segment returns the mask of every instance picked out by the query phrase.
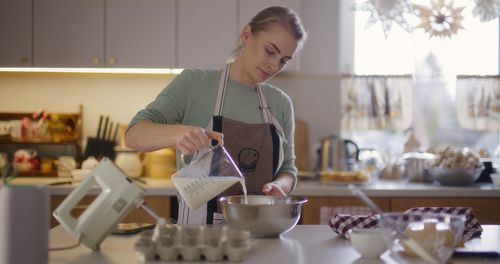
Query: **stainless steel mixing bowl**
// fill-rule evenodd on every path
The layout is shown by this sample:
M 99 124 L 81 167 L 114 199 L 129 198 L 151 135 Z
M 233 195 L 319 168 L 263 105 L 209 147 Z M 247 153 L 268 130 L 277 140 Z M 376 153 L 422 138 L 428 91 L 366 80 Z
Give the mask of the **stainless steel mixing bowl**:
M 230 227 L 241 230 L 249 230 L 252 237 L 265 238 L 280 237 L 278 236 L 290 230 L 298 223 L 301 213 L 301 207 L 308 199 L 300 197 L 283 197 L 271 196 L 255 195 L 247 197 L 247 203 L 245 203 L 245 197 L 241 195 L 239 196 L 232 196 L 222 197 L 219 199 L 226 222 Z

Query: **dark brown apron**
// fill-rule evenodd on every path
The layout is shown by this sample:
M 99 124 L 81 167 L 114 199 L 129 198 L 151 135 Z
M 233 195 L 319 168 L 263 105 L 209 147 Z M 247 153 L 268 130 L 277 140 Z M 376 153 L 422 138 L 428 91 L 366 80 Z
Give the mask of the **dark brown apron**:
M 262 195 L 262 188 L 265 184 L 274 180 L 277 170 L 281 165 L 283 161 L 283 150 L 281 146 L 283 131 L 272 115 L 269 109 L 260 85 L 256 87 L 259 97 L 259 103 L 263 118 L 264 123 L 254 124 L 250 124 L 226 118 L 222 116 L 225 92 L 226 92 L 229 75 L 229 63 L 222 72 L 219 84 L 219 88 L 213 117 L 207 128 L 224 133 L 224 146 L 238 166 L 244 176 L 248 194 L 251 195 Z M 223 219 L 220 213 L 221 211 L 217 201 L 220 196 L 240 195 L 244 194 L 241 184 L 235 184 L 222 193 L 217 197 L 208 202 L 207 206 L 195 210 L 191 210 L 182 202 L 179 203 L 179 215 L 180 223 L 195 223 L 189 219 L 195 216 L 194 211 L 204 215 L 201 211 L 205 210 L 206 224 L 220 223 Z M 204 216 L 197 216 L 197 223 Z

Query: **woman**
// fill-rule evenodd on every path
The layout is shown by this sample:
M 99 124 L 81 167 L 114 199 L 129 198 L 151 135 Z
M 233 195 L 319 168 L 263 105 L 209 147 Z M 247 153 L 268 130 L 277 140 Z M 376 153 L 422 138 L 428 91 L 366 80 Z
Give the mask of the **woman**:
M 172 81 L 159 95 L 155 100 L 133 118 L 126 133 L 126 145 L 138 151 L 152 151 L 167 147 L 176 146 L 182 154 L 188 155 L 208 147 L 211 140 L 215 140 L 224 145 L 244 174 L 247 188 L 249 194 L 260 194 L 285 196 L 295 187 L 297 170 L 294 163 L 294 117 L 291 99 L 279 89 L 264 82 L 280 72 L 301 47 L 306 35 L 299 19 L 293 10 L 282 7 L 270 7 L 258 13 L 242 31 L 240 35 L 240 46 L 233 52 L 231 61 L 221 71 L 211 70 L 185 70 Z M 190 210 L 180 198 L 178 223 L 211 224 L 217 217 L 218 206 L 215 199 L 199 209 Z M 236 185 L 226 190 L 222 195 L 234 195 L 242 193 L 241 187 Z

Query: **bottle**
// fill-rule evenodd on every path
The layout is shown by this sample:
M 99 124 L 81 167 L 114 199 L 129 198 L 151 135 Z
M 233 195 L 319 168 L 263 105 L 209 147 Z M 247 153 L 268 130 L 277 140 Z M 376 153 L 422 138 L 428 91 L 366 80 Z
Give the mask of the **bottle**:
M 114 148 L 116 153 L 115 164 L 127 175 L 135 178 L 141 176 L 143 171 L 142 164 L 139 154 L 135 151 L 127 147 L 122 146 L 118 146 Z

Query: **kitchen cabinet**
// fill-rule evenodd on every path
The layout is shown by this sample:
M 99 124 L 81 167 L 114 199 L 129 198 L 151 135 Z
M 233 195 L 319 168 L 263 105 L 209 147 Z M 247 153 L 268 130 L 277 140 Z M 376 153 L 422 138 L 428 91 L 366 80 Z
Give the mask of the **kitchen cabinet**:
M 0 65 L 6 67 L 24 67 L 32 65 L 32 0 L 0 0 L 0 34 L 1 38 L 0 45 Z
M 276 5 L 291 7 L 300 14 L 301 0 L 217 0 L 207 1 L 185 0 L 150 0 L 146 1 L 124 0 L 47 0 L 41 1 L 19 0 L 0 0 L 0 34 L 6 36 L 0 44 L 0 66 L 69 67 L 175 68 L 222 68 L 230 54 L 237 46 L 241 29 L 259 11 L 269 6 Z M 297 55 L 290 64 L 286 66 L 285 71 L 298 71 L 301 57 Z
M 239 13 L 238 22 L 238 30 L 241 30 L 245 25 L 249 23 L 252 18 L 260 11 L 268 7 L 275 6 L 282 6 L 290 8 L 294 10 L 301 18 L 301 0 L 239 0 L 239 6 L 238 15 Z M 297 53 L 296 55 L 290 63 L 286 65 L 284 71 L 295 72 L 300 70 L 300 53 Z
M 172 67 L 175 63 L 175 0 L 151 0 L 145 1 L 121 0 L 47 0 L 45 1 L 35 1 L 34 10 L 34 66 L 41 67 Z
M 308 197 L 308 201 L 303 205 L 302 214 L 302 224 L 320 224 L 320 212 L 322 206 L 335 207 L 365 206 L 358 198 L 330 197 Z M 375 203 L 384 211 L 390 211 L 390 198 L 378 198 L 372 198 Z
M 467 198 L 455 197 L 457 198 L 447 197 L 438 197 L 434 198 L 424 197 L 397 197 L 371 197 L 378 206 L 385 212 L 402 212 L 415 207 L 472 207 L 474 214 L 481 224 L 500 224 L 500 202 L 500 198 L 479 198 L 475 197 Z M 320 210 L 322 206 L 363 206 L 364 204 L 356 198 L 332 197 L 310 197 L 307 202 L 303 206 L 302 224 L 320 224 Z
M 474 214 L 481 224 L 500 224 L 500 198 L 463 198 L 458 197 L 454 198 L 391 198 L 391 210 L 396 212 L 401 211 L 405 211 L 411 208 L 418 207 L 469 207 L 473 208 L 473 212 Z
M 129 0 L 106 0 L 106 30 L 105 53 L 106 59 L 104 63 L 105 67 L 133 67 L 164 68 L 175 66 L 176 20 L 176 0 L 149 0 L 145 1 Z
M 237 1 L 229 0 L 215 0 L 209 1 L 183 0 L 178 2 L 178 43 L 177 47 L 178 59 L 178 68 L 212 68 L 216 69 L 220 68 L 224 65 L 232 50 L 237 47 L 239 30 L 236 26 L 237 16 Z
M 96 67 L 104 65 L 102 61 L 104 54 L 104 4 L 103 0 L 45 0 L 43 1 L 34 1 L 34 44 L 33 48 L 34 58 L 33 66 L 37 67 Z
M 161 217 L 168 219 L 170 218 L 170 197 L 166 196 L 145 196 L 144 199 L 145 203 L 156 213 Z M 150 216 L 147 212 L 140 208 L 134 208 L 127 216 L 122 222 L 125 223 L 156 223 L 156 220 Z M 74 209 L 69 213 L 74 217 L 79 217 L 83 212 L 92 202 L 97 196 L 88 195 L 84 197 Z M 67 195 L 51 195 L 51 228 L 56 226 L 60 223 L 52 216 L 52 212 L 63 202 Z

